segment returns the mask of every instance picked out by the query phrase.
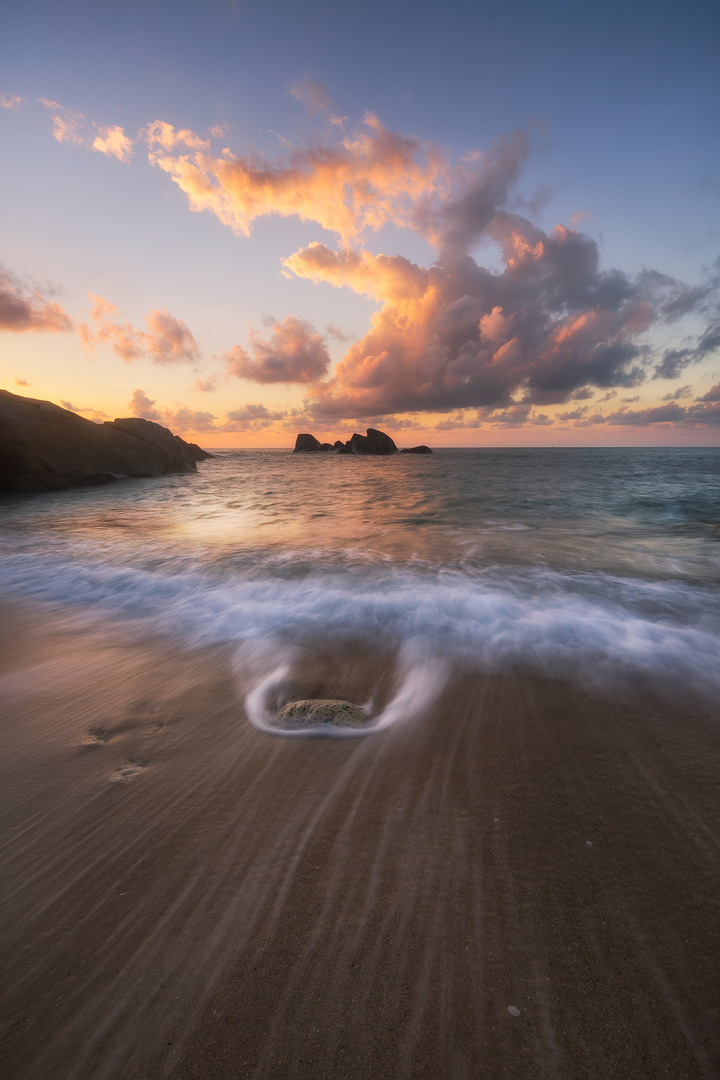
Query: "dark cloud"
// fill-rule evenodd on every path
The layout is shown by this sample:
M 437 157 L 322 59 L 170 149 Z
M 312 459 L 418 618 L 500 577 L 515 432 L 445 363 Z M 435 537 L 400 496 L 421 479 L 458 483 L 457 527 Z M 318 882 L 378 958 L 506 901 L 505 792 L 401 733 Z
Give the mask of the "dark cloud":
M 688 384 L 679 387 L 674 391 L 663 396 L 663 401 L 669 401 L 684 397 L 689 397 L 692 393 L 692 386 Z
M 225 358 L 227 373 L 232 376 L 264 384 L 275 383 L 315 383 L 326 374 L 330 358 L 321 335 L 307 321 L 288 316 L 283 323 L 273 322 L 273 332 L 269 340 L 265 340 L 253 331 L 250 341 L 251 356 L 242 346 L 236 346 Z
M 0 330 L 15 332 L 40 331 L 70 331 L 73 326 L 71 319 L 59 304 L 49 300 L 36 288 L 30 290 L 9 272 L 0 267 Z
M 668 350 L 664 353 L 661 361 L 654 369 L 653 378 L 659 378 L 674 379 L 679 377 L 688 366 L 701 360 L 720 349 L 720 319 L 715 319 L 705 330 L 694 347 Z

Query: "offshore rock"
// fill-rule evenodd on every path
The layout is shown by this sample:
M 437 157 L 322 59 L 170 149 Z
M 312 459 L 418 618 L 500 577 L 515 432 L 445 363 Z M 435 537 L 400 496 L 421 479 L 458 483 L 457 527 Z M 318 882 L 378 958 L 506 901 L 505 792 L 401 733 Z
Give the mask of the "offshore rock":
M 0 493 L 37 493 L 113 482 L 120 477 L 150 477 L 182 472 L 197 472 L 196 462 L 213 456 L 195 445 L 186 442 L 159 424 L 139 418 L 124 418 L 97 424 L 48 401 L 23 397 L 3 390 L 0 394 Z
M 398 449 L 391 437 L 376 429 L 368 428 L 365 437 L 355 432 L 347 445 L 357 454 L 386 455 L 397 453 Z
M 327 699 L 306 699 L 287 704 L 279 712 L 277 718 L 277 726 L 289 730 L 300 729 L 318 726 L 333 726 L 357 728 L 365 726 L 369 720 L 366 714 L 357 706 L 345 700 Z
M 294 450 L 295 453 L 302 452 L 316 452 L 322 449 L 321 443 L 311 434 L 307 433 L 297 434 Z
M 341 454 L 372 455 L 389 456 L 397 453 L 430 454 L 434 451 L 424 445 L 406 449 L 399 451 L 396 445 L 391 437 L 378 429 L 368 428 L 365 435 L 355 432 L 347 442 L 336 440 L 333 444 L 327 443 L 322 443 L 310 433 L 297 434 L 294 452 L 327 452 Z

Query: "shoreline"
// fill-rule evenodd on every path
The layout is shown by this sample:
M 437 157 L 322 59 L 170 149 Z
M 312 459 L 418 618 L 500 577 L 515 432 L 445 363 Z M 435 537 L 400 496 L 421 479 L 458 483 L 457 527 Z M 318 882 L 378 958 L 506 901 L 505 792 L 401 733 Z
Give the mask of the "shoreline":
M 2 785 L 2 1054 L 13 1080 L 134 1078 L 339 1077 L 714 1077 L 720 1073 L 720 934 L 717 916 L 720 891 L 720 724 L 706 704 L 662 699 L 649 692 L 609 702 L 564 683 L 521 674 L 480 677 L 458 670 L 426 715 L 358 740 L 278 739 L 255 730 L 243 715 L 232 648 L 219 645 L 190 650 L 42 605 L 3 605 L 0 693 L 4 703 Z M 342 677 L 359 695 L 373 677 L 391 683 L 373 656 L 341 657 Z M 305 678 L 332 691 L 339 675 L 325 656 Z

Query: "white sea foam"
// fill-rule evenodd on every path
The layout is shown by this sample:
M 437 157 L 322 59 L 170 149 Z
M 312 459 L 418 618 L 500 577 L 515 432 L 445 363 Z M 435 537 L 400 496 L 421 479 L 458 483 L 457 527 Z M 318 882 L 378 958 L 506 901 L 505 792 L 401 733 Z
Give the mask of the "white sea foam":
M 250 682 L 251 687 L 244 700 L 246 714 L 253 725 L 264 732 L 285 737 L 328 737 L 335 738 L 360 737 L 375 733 L 417 717 L 430 708 L 440 695 L 447 679 L 448 664 L 436 656 L 428 656 L 422 643 L 413 640 L 402 643 L 396 662 L 396 688 L 390 701 L 378 713 L 374 712 L 372 700 L 362 707 L 368 717 L 367 723 L 362 729 L 331 725 L 320 725 L 293 730 L 277 727 L 276 714 L 290 700 L 288 693 L 293 661 L 299 658 L 299 653 L 277 641 L 266 641 L 239 648 L 235 666 L 242 686 Z
M 624 579 L 599 573 L 565 574 L 535 568 L 511 569 L 482 574 L 412 565 L 372 565 L 307 572 L 299 577 L 281 577 L 258 570 L 253 578 L 237 572 L 221 573 L 198 562 L 183 568 L 136 568 L 100 560 L 76 560 L 19 554 L 0 559 L 0 573 L 8 594 L 76 605 L 122 617 L 139 618 L 159 632 L 170 632 L 193 644 L 267 641 L 272 651 L 312 640 L 318 647 L 365 642 L 391 650 L 412 647 L 439 661 L 459 661 L 490 673 L 520 666 L 548 675 L 580 679 L 585 685 L 600 686 L 611 680 L 641 674 L 661 684 L 714 692 L 720 689 L 720 597 L 712 587 L 677 582 Z M 282 665 L 282 657 L 264 672 L 265 677 Z

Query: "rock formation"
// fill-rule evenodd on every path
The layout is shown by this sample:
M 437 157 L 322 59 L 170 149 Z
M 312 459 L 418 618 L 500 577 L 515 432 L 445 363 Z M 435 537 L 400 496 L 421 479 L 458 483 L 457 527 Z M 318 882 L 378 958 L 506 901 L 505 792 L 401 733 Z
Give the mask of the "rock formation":
M 333 444 L 327 443 L 320 443 L 311 433 L 297 434 L 294 452 L 298 453 L 317 452 L 335 452 L 339 454 L 378 455 L 389 455 L 399 453 L 396 445 L 390 436 L 376 429 L 368 428 L 364 436 L 355 432 L 350 439 L 345 442 L 338 440 Z M 400 451 L 402 453 L 428 454 L 433 452 L 428 446 L 419 446 Z
M 319 726 L 364 727 L 368 721 L 367 715 L 357 706 L 345 700 L 323 699 L 306 699 L 287 704 L 278 712 L 277 723 L 278 727 L 290 730 Z
M 212 456 L 194 444 L 188 443 L 156 423 L 138 418 L 124 418 L 97 424 L 50 402 L 23 397 L 1 390 L 0 395 L 0 491 L 7 493 L 33 493 L 113 482 L 121 477 L 150 477 L 172 473 L 197 471 L 196 462 Z

